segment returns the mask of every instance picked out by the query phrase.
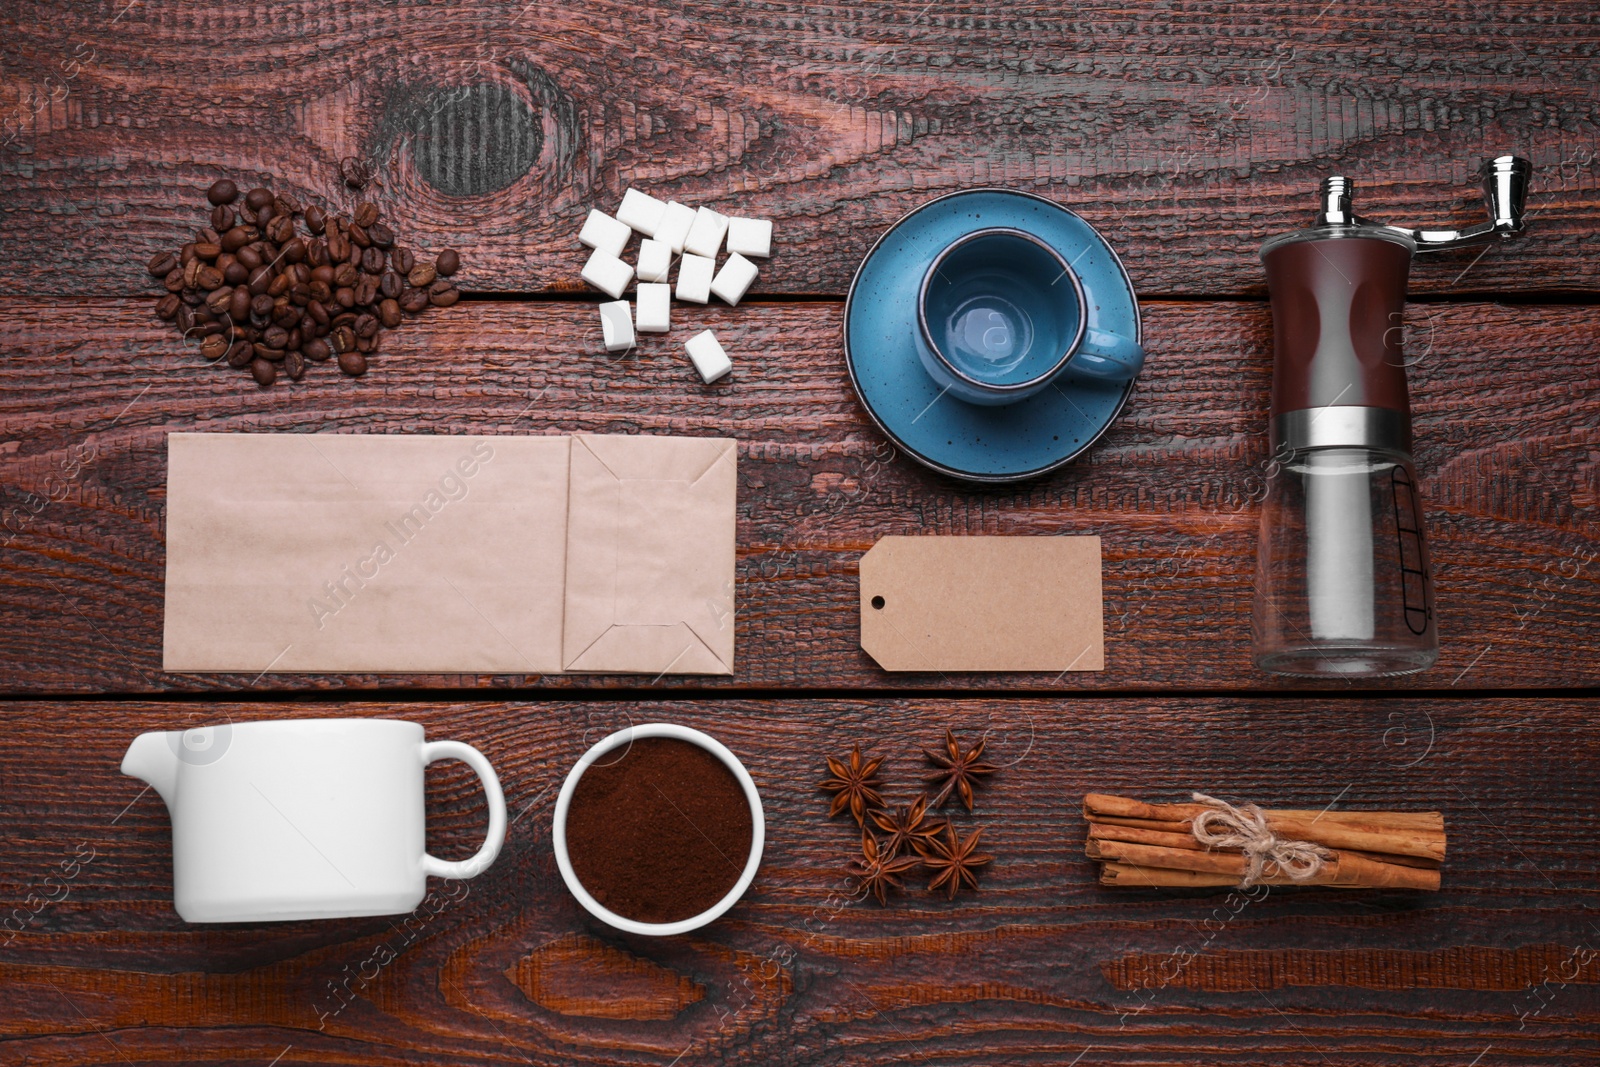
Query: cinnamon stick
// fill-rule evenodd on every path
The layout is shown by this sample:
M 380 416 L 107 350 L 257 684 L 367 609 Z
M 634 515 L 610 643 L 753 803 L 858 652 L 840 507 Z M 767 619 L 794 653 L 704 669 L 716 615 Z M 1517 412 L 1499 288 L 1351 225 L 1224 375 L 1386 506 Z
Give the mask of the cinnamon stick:
M 1247 874 L 1249 863 L 1240 853 L 1179 848 L 1091 838 L 1086 844 L 1086 852 L 1092 859 L 1117 861 L 1131 866 L 1180 870 L 1228 876 L 1235 885 Z M 1345 853 L 1336 852 L 1311 879 L 1292 883 L 1303 885 L 1343 885 L 1376 888 L 1402 888 L 1437 891 L 1440 884 L 1439 871 L 1400 866 Z M 1271 879 L 1279 875 L 1274 865 L 1268 864 L 1267 874 Z
M 1373 853 L 1412 856 L 1437 862 L 1445 858 L 1446 838 L 1441 812 L 1311 812 L 1302 810 L 1264 811 L 1268 826 L 1279 837 L 1309 841 L 1332 848 L 1352 849 Z M 1103 822 L 1171 833 L 1189 832 L 1194 816 L 1213 809 L 1201 803 L 1152 804 L 1134 799 L 1102 794 L 1087 794 L 1083 803 L 1084 815 L 1093 822 Z

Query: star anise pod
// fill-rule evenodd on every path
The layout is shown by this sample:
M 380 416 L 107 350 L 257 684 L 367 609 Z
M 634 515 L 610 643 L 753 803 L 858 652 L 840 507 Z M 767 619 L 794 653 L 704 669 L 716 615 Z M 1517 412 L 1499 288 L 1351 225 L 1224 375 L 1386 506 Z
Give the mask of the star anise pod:
M 927 759 L 941 769 L 925 778 L 926 782 L 941 785 L 932 802 L 933 807 L 942 807 L 952 795 L 959 795 L 967 810 L 973 810 L 973 788 L 981 783 L 980 779 L 994 773 L 997 767 L 980 761 L 987 741 L 982 739 L 971 749 L 963 754 L 952 730 L 947 729 L 944 754 L 924 750 Z
M 875 810 L 869 813 L 872 822 L 888 836 L 883 845 L 883 850 L 890 855 L 898 855 L 908 846 L 915 847 L 919 841 L 924 841 L 937 835 L 945 824 L 940 820 L 931 820 L 926 817 L 928 799 L 925 794 L 920 796 L 910 805 L 904 808 Z
M 916 856 L 897 857 L 894 853 L 880 847 L 870 830 L 863 829 L 862 846 L 862 855 L 849 863 L 846 868 L 859 879 L 862 891 L 875 897 L 881 905 L 887 905 L 887 894 L 889 890 L 904 891 L 901 875 L 917 866 L 922 861 Z
M 829 818 L 834 817 L 848 808 L 859 825 L 863 825 L 868 807 L 882 807 L 883 799 L 878 790 L 877 773 L 885 759 L 881 756 L 863 762 L 858 744 L 852 750 L 848 763 L 830 756 L 825 759 L 832 776 L 819 783 L 819 788 L 836 794 L 829 810 Z
M 953 826 L 946 822 L 943 838 L 935 837 L 918 847 L 923 863 L 935 873 L 929 884 L 930 893 L 946 886 L 951 900 L 963 886 L 976 890 L 978 886 L 978 870 L 994 861 L 992 856 L 975 851 L 981 834 L 981 828 L 964 839 L 960 839 Z

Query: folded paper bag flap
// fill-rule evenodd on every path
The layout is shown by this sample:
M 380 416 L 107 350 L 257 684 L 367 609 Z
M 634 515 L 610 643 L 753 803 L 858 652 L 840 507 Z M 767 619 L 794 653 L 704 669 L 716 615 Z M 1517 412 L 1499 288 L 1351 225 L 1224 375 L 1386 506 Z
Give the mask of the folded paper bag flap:
M 734 647 L 733 606 L 737 478 L 735 442 L 727 439 L 626 436 L 575 436 L 572 444 L 569 486 L 563 669 L 595 672 L 696 673 L 732 674 Z
M 882 538 L 860 561 L 861 646 L 878 664 L 888 671 L 1055 671 L 1104 669 L 1099 537 L 1088 536 L 975 537 L 889 537 Z

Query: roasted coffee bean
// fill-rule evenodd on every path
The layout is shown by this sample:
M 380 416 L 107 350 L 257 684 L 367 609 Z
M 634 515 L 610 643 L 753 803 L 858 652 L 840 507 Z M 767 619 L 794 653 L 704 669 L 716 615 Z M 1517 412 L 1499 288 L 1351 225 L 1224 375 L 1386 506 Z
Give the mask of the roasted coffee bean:
M 202 266 L 197 273 L 197 279 L 198 287 L 205 290 L 215 290 L 224 284 L 224 273 L 211 266 Z
M 328 325 L 330 317 L 325 305 L 325 300 L 315 298 L 307 305 L 307 313 L 320 325 Z
M 174 319 L 182 305 L 180 299 L 174 294 L 170 293 L 158 300 L 156 307 L 157 318 L 168 321 Z
M 307 248 L 304 240 L 296 236 L 291 238 L 283 245 L 282 252 L 285 260 L 290 263 L 297 264 L 302 263 L 306 256 Z
M 364 374 L 367 369 L 367 360 L 359 351 L 352 350 L 341 352 L 338 358 L 338 365 L 341 372 L 349 376 L 358 377 Z
M 378 319 L 385 328 L 392 329 L 398 327 L 402 320 L 402 314 L 398 302 L 394 299 L 390 298 L 382 300 L 378 306 L 377 315 Z
M 299 351 L 290 351 L 286 354 L 284 364 L 285 372 L 292 381 L 298 381 L 303 378 L 305 371 L 305 359 Z
M 209 227 L 203 227 L 196 231 L 194 239 L 197 245 L 212 244 L 217 244 L 219 240 L 218 232 Z
M 377 206 L 369 202 L 364 201 L 357 204 L 353 217 L 355 223 L 364 228 L 369 227 L 380 218 L 380 211 Z
M 383 272 L 385 265 L 385 256 L 378 247 L 369 247 L 364 250 L 362 258 L 361 269 L 369 274 L 378 275 Z
M 285 355 L 285 350 L 276 348 L 258 342 L 253 345 L 253 350 L 257 359 L 263 359 L 274 363 L 282 361 Z
M 460 299 L 460 292 L 448 281 L 441 279 L 434 282 L 429 291 L 429 302 L 438 307 L 450 307 Z
M 212 184 L 207 191 L 207 200 L 214 205 L 224 205 L 232 203 L 236 198 L 238 194 L 237 186 L 232 180 L 220 179 Z
M 205 264 L 197 258 L 191 258 L 186 262 L 182 274 L 185 288 L 195 288 L 200 270 Z
M 335 268 L 332 281 L 336 286 L 347 287 L 352 286 L 356 283 L 358 276 L 358 270 L 352 265 L 345 263 Z
M 367 227 L 367 233 L 374 246 L 385 249 L 391 246 L 394 240 L 394 232 L 390 227 L 381 222 L 375 222 Z
M 410 273 L 407 279 L 412 287 L 425 288 L 431 285 L 436 280 L 436 267 L 424 263 L 416 266 Z
M 416 265 L 414 253 L 408 248 L 400 247 L 390 248 L 389 255 L 390 263 L 394 270 L 402 276 L 408 275 Z
M 302 263 L 296 263 L 285 265 L 284 271 L 291 279 L 294 284 L 308 284 L 311 280 L 311 269 Z
M 175 268 L 167 274 L 163 280 L 164 287 L 171 293 L 176 293 L 184 288 L 184 270 L 180 268 Z
M 253 295 L 251 305 L 251 312 L 253 316 L 265 318 L 271 314 L 274 303 L 273 298 L 263 293 Z
M 164 277 L 179 265 L 178 260 L 171 253 L 162 252 L 151 258 L 147 266 L 148 272 L 155 277 Z
M 273 276 L 266 293 L 274 298 L 285 295 L 292 285 L 292 279 L 287 273 L 278 273 Z
M 269 267 L 263 265 L 251 271 L 248 280 L 248 286 L 251 293 L 257 295 L 265 294 L 272 280 L 273 276 Z
M 275 304 L 272 320 L 274 324 L 287 330 L 298 323 L 301 313 L 299 308 L 285 297 L 279 304 Z
M 272 204 L 268 204 L 263 206 L 256 211 L 256 224 L 263 229 L 273 220 L 279 216 Z
M 248 281 L 249 271 L 242 263 L 235 260 L 224 269 L 224 279 L 228 284 L 236 286 L 243 285 Z
M 288 333 L 284 328 L 274 325 L 264 331 L 261 338 L 262 343 L 271 348 L 287 348 Z
M 223 314 L 232 305 L 233 289 L 226 287 L 216 289 L 208 294 L 204 301 L 206 307 L 214 313 Z
M 180 332 L 187 336 L 195 325 L 193 308 L 181 303 L 175 315 L 175 321 Z
M 246 193 L 245 204 L 252 212 L 258 212 L 262 207 L 272 204 L 274 200 L 274 194 L 265 188 L 257 187 Z
M 343 354 L 355 348 L 356 337 L 352 329 L 347 325 L 340 325 L 332 332 L 332 347 L 334 351 Z
M 221 236 L 220 245 L 221 250 L 235 253 L 244 262 L 244 257 L 239 255 L 252 240 L 246 227 L 241 225 L 232 227 Z
M 385 299 L 396 299 L 404 289 L 404 281 L 399 274 L 392 270 L 387 270 L 380 276 L 380 292 Z
M 327 285 L 333 285 L 337 272 L 333 266 L 324 264 L 313 268 L 310 276 L 312 282 Z
M 277 376 L 277 371 L 274 363 L 258 358 L 251 362 L 250 367 L 251 373 L 254 379 L 260 386 L 267 387 L 273 385 Z
M 356 346 L 356 350 L 364 354 L 371 354 L 375 349 L 376 335 L 369 337 L 357 337 Z
M 298 200 L 288 193 L 275 195 L 275 206 L 279 214 L 295 215 L 301 212 L 302 208 Z
M 301 348 L 304 339 L 305 338 L 297 324 L 295 327 L 288 330 L 284 347 L 289 351 L 295 351 Z
M 330 346 L 323 339 L 312 339 L 303 343 L 302 352 L 305 358 L 313 361 L 320 362 L 327 360 L 332 353 Z
M 222 254 L 223 250 L 218 244 L 206 243 L 197 243 L 195 247 L 195 253 L 198 258 L 207 261 L 214 261 Z
M 179 260 L 180 265 L 185 266 L 196 258 L 196 242 L 189 242 L 180 247 Z
M 364 227 L 354 223 L 347 228 L 347 235 L 350 241 L 358 247 L 365 248 L 371 245 L 371 240 Z
M 241 224 L 252 225 L 255 223 L 255 212 L 243 203 L 235 204 L 235 209 Z
M 181 290 L 178 294 L 181 301 L 188 306 L 192 308 L 200 306 L 203 302 L 203 294 L 197 289 L 186 289 Z
M 378 326 L 378 321 L 373 315 L 364 313 L 358 316 L 353 327 L 358 338 L 369 338 L 377 332 Z
M 332 327 L 336 329 L 341 326 L 351 325 L 358 316 L 358 312 L 349 310 L 340 309 L 338 314 L 332 318 L 331 323 Z
M 242 323 L 246 322 L 250 314 L 252 298 L 247 288 L 240 286 L 233 289 L 230 297 L 229 308 L 229 315 L 235 322 Z
M 453 249 L 445 249 L 437 256 L 436 267 L 437 273 L 447 277 L 456 273 L 460 265 L 460 258 L 458 252 Z
M 354 306 L 355 302 L 355 297 L 354 290 L 349 287 L 338 287 L 334 293 L 334 300 L 342 308 L 350 308 Z
M 343 234 L 332 229 L 331 223 L 327 238 L 327 249 L 330 261 L 336 263 L 346 260 L 350 252 L 351 244 L 348 238 Z
M 229 350 L 229 344 L 221 335 L 211 335 L 206 337 L 200 346 L 200 353 L 208 362 L 215 362 L 224 358 Z
M 294 222 L 292 217 L 287 215 L 275 216 L 263 229 L 264 234 L 271 240 L 281 245 L 288 242 L 294 238 Z
M 408 288 L 396 299 L 402 310 L 408 313 L 418 313 L 429 305 L 429 294 L 426 288 Z
M 308 285 L 300 283 L 293 284 L 288 292 L 292 303 L 299 307 L 303 308 L 310 302 L 310 291 Z
M 236 368 L 243 368 L 248 366 L 254 358 L 252 344 L 244 339 L 234 342 L 229 348 L 227 354 L 227 361 L 230 366 Z
M 310 284 L 308 290 L 312 301 L 324 305 L 332 300 L 332 287 L 326 282 L 313 280 Z
M 235 212 L 231 207 L 224 205 L 218 205 L 212 209 L 210 217 L 210 228 L 219 233 L 224 233 L 236 225 L 237 219 Z
M 360 190 L 370 183 L 373 179 L 372 167 L 363 160 L 352 156 L 341 159 L 339 166 L 339 172 L 348 187 L 355 190 Z
M 372 275 L 362 275 L 354 288 L 355 298 L 355 303 L 360 306 L 370 306 L 378 300 L 378 279 Z
M 263 265 L 263 261 L 259 253 L 255 248 L 246 245 L 238 248 L 235 254 L 237 261 L 247 269 L 251 271 Z
M 323 209 L 315 205 L 311 205 L 305 209 L 304 218 L 308 230 L 315 235 L 323 234 L 327 217 Z
M 314 268 L 329 265 L 330 259 L 325 241 L 317 240 L 308 243 L 307 247 L 306 262 Z

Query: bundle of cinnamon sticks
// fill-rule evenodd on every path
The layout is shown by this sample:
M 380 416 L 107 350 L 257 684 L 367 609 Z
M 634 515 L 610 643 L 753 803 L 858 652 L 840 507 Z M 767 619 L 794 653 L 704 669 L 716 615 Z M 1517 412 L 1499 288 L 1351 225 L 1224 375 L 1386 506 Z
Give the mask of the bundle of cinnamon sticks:
M 1261 884 L 1438 890 L 1447 841 L 1441 812 L 1265 810 L 1267 826 L 1276 838 L 1320 845 L 1327 851 L 1319 869 L 1308 879 L 1296 882 L 1269 861 L 1257 881 Z M 1197 814 L 1215 809 L 1203 803 L 1153 804 L 1112 795 L 1088 794 L 1082 805 L 1088 823 L 1087 856 L 1102 863 L 1101 884 L 1131 887 L 1219 887 L 1239 885 L 1249 869 L 1248 860 L 1239 849 L 1210 848 L 1195 838 L 1192 825 Z

